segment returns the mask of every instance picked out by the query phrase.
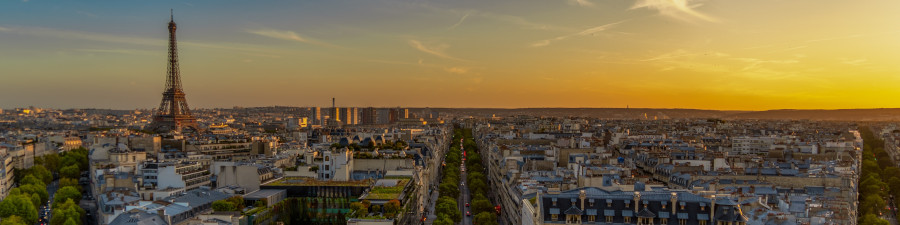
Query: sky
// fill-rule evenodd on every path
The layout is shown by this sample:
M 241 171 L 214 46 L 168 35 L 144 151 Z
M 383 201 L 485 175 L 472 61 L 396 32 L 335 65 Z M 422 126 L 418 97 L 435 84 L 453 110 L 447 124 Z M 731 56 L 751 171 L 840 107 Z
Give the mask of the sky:
M 159 107 L 165 81 L 169 13 L 174 10 L 183 87 L 191 108 L 247 106 L 330 106 L 332 97 L 337 98 L 337 106 L 380 107 L 467 107 L 518 108 L 533 107 L 686 108 L 733 110 L 878 108 L 900 108 L 900 26 L 900 0 L 847 1 L 843 0 L 462 0 L 195 1 L 80 1 L 0 0 L 0 108 L 22 107 L 144 109 Z

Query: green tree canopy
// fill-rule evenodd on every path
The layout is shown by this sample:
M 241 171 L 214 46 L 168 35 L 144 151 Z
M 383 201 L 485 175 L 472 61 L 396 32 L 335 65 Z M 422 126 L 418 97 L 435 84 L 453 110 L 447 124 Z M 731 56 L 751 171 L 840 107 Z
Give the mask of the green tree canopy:
M 0 217 L 5 218 L 12 216 L 17 216 L 21 218 L 26 224 L 32 224 L 37 223 L 38 219 L 38 213 L 29 195 L 23 194 L 19 194 L 7 196 L 0 204 Z
M 80 173 L 81 171 L 78 165 L 69 165 L 61 168 L 59 173 L 61 177 L 76 179 L 80 178 Z
M 2 218 L 2 221 L 0 221 L 0 225 L 26 225 L 26 224 L 21 217 L 14 215 L 8 217 Z
M 58 205 L 59 204 L 67 202 L 67 200 L 78 201 L 81 199 L 82 195 L 76 188 L 69 186 L 65 187 L 62 187 L 55 193 L 53 201 L 54 201 L 54 206 Z
M 485 225 L 497 225 L 497 218 L 495 213 L 489 212 L 482 212 L 475 215 L 473 220 L 474 224 Z
M 232 211 L 236 211 L 237 207 L 231 202 L 223 200 L 217 200 L 212 203 L 211 207 L 212 207 L 214 211 L 219 212 Z

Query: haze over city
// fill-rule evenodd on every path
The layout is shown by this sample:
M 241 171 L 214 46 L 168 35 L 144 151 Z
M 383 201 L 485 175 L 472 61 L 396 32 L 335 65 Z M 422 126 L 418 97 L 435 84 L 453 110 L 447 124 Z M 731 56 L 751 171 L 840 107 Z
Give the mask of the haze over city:
M 774 1 L 663 1 L 659 0 L 617 1 L 584 0 L 496 1 L 310 1 L 306 2 L 180 1 L 133 1 L 89 2 L 25 0 L 0 2 L 0 97 L 0 107 L 100 108 L 127 109 L 156 107 L 164 86 L 167 29 L 170 8 L 179 27 L 180 57 L 184 87 L 192 106 L 199 108 L 273 105 L 326 106 L 334 96 L 340 105 L 389 107 L 398 105 L 416 107 L 478 107 L 501 108 L 535 107 L 690 108 L 735 110 L 873 108 L 899 107 L 898 70 L 893 60 L 900 57 L 900 45 L 897 41 L 900 1 Z

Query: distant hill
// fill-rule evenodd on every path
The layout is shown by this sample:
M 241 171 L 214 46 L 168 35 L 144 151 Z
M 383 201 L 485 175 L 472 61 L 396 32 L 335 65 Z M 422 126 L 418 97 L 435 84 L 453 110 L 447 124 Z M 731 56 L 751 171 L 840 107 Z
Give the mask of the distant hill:
M 688 109 L 617 108 L 527 108 L 509 109 L 487 108 L 429 108 L 430 111 L 462 115 L 471 115 L 489 117 L 493 115 L 505 117 L 519 115 L 569 117 L 588 117 L 610 119 L 670 119 L 691 118 L 752 119 L 807 120 L 842 121 L 900 121 L 900 109 L 896 108 L 886 109 L 863 109 L 811 110 L 792 110 L 788 109 L 780 110 L 754 111 L 731 111 Z
M 848 109 L 826 110 L 773 110 L 753 112 L 747 112 L 734 114 L 724 117 L 728 119 L 786 119 L 801 120 L 805 119 L 812 120 L 840 121 L 900 121 L 900 109 L 894 108 L 888 109 Z

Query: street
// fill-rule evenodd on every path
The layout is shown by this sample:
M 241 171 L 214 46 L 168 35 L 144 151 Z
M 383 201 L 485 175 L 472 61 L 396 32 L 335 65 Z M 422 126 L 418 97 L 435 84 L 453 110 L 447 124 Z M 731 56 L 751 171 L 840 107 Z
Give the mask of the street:
M 460 199 L 458 200 L 458 204 L 463 217 L 461 224 L 465 225 L 472 224 L 472 216 L 470 213 L 470 209 L 466 205 L 470 200 L 470 196 L 469 189 L 465 186 L 467 178 L 467 176 L 465 164 L 466 160 L 465 153 L 465 148 L 464 150 L 461 142 L 460 147 L 462 150 L 463 154 L 462 158 L 462 162 L 460 166 L 461 173 L 460 174 L 460 182 L 459 186 L 460 190 Z

